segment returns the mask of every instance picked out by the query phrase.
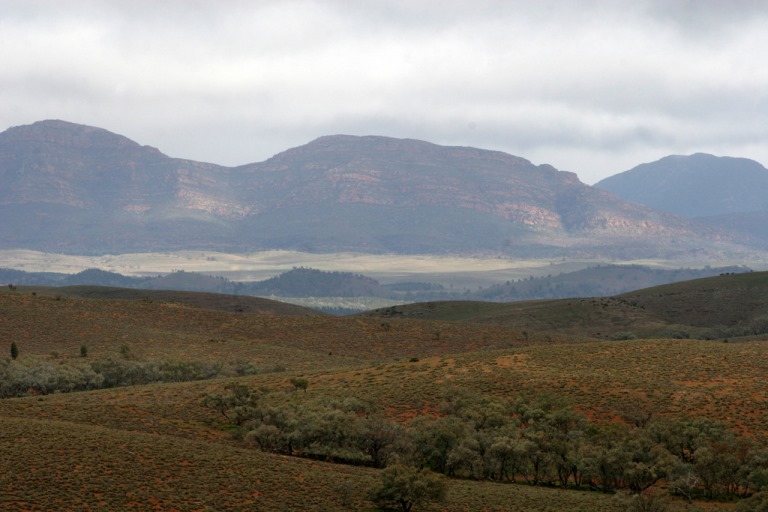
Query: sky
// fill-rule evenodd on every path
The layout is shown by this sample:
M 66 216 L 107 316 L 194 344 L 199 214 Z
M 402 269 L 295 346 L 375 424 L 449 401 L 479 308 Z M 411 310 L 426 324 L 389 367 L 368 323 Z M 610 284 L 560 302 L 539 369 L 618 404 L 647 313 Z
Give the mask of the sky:
M 104 128 L 175 157 L 235 166 L 259 161 L 327 134 L 378 135 L 497 150 L 573 172 L 587 184 L 671 154 L 707 153 L 749 158 L 768 166 L 768 0 L 505 0 L 301 1 L 279 0 L 0 0 L 0 130 L 45 119 L 59 119 Z

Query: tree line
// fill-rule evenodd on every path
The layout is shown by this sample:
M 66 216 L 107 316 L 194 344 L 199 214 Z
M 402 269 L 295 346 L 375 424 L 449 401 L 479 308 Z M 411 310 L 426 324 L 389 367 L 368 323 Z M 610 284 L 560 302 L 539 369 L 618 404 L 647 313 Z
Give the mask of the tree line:
M 200 380 L 237 375 L 249 375 L 279 370 L 278 368 L 269 370 L 257 368 L 250 364 L 243 362 L 225 366 L 219 362 L 191 361 L 141 360 L 134 356 L 129 347 L 123 345 L 119 354 L 105 358 L 93 359 L 88 358 L 87 346 L 80 346 L 80 359 L 60 359 L 19 358 L 19 348 L 14 342 L 11 346 L 11 359 L 0 360 L 0 398 L 8 398 L 32 395 L 43 395 L 59 392 L 71 392 L 164 382 L 178 382 Z
M 404 424 L 387 418 L 368 403 L 356 398 L 315 398 L 294 392 L 293 399 L 275 399 L 274 391 L 251 389 L 240 384 L 230 384 L 223 394 L 204 396 L 203 404 L 218 411 L 224 421 L 237 426 L 237 436 L 245 443 L 265 451 L 382 468 L 390 466 L 422 468 L 450 477 L 594 490 L 609 493 L 622 490 L 638 495 L 663 482 L 670 493 L 687 499 L 736 500 L 753 496 L 752 501 L 763 499 L 762 490 L 768 491 L 768 449 L 763 443 L 737 433 L 720 422 L 705 418 L 657 418 L 639 415 L 622 421 L 595 422 L 555 398 L 544 397 L 533 400 L 507 400 L 456 390 L 447 393 L 435 414 L 421 415 Z

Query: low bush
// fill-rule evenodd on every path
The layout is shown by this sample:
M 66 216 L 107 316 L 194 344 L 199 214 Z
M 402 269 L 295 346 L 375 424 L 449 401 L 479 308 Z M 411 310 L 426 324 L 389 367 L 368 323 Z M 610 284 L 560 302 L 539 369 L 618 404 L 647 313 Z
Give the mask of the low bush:
M 0 361 L 0 398 L 20 397 L 30 395 L 44 395 L 56 392 L 69 392 L 164 382 L 181 382 L 208 379 L 230 375 L 220 363 L 189 361 L 139 361 L 134 359 L 110 358 L 87 361 L 81 359 L 75 360 L 55 360 L 32 359 L 21 361 Z M 234 370 L 238 375 L 262 373 L 262 371 L 252 366 L 239 366 Z

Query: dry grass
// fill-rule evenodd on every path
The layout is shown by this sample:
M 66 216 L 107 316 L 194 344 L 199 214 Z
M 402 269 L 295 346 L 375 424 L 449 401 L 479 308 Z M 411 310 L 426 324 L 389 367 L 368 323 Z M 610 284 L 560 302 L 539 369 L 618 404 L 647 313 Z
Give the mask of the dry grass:
M 300 511 L 373 510 L 373 506 L 364 499 L 376 478 L 376 470 L 331 464 L 274 455 L 214 442 L 192 441 L 169 435 L 148 434 L 58 421 L 23 418 L 1 418 L 0 427 L 0 506 L 4 510 L 28 510 L 32 511 L 71 510 L 199 511 L 260 510 Z M 563 510 L 600 512 L 616 510 L 611 497 L 592 493 L 574 493 L 517 485 L 503 485 L 484 482 L 451 481 L 448 503 L 420 510 L 460 511 L 465 510 L 554 512 Z
M 706 415 L 760 438 L 768 432 L 768 390 L 764 383 L 768 362 L 768 344 L 762 342 L 724 343 L 688 340 L 647 340 L 558 343 L 572 340 L 530 333 L 527 343 L 522 332 L 492 325 L 481 326 L 437 320 L 281 316 L 252 313 L 230 313 L 164 302 L 104 301 L 0 293 L 0 339 L 17 340 L 23 358 L 77 357 L 81 344 L 87 344 L 91 359 L 114 354 L 126 343 L 142 358 L 218 361 L 246 360 L 266 367 L 283 363 L 287 371 L 230 379 L 154 385 L 0 400 L 0 509 L 9 510 L 374 510 L 364 497 L 377 476 L 375 470 L 284 457 L 243 448 L 231 436 L 215 412 L 201 406 L 201 395 L 221 392 L 232 379 L 250 386 L 290 390 L 290 378 L 300 375 L 309 380 L 308 396 L 353 396 L 369 401 L 401 421 L 436 409 L 445 390 L 454 386 L 502 397 L 556 395 L 597 419 L 613 420 L 629 407 L 643 407 L 662 415 Z M 612 496 L 483 482 L 451 480 L 448 504 L 424 510 L 601 511 L 620 510 Z M 674 510 L 695 510 L 679 502 Z M 728 509 L 714 503 L 709 509 Z
M 606 420 L 617 418 L 629 410 L 641 408 L 659 415 L 682 416 L 705 416 L 719 420 L 743 432 L 763 436 L 768 433 L 768 387 L 764 384 L 768 367 L 768 343 L 757 341 L 732 343 L 692 340 L 632 340 L 616 342 L 594 342 L 574 344 L 541 345 L 429 358 L 414 362 L 400 362 L 344 372 L 327 373 L 313 378 L 313 387 L 319 392 L 349 394 L 368 398 L 398 414 L 406 416 L 434 405 L 446 388 L 454 386 L 503 397 L 533 397 L 540 394 L 559 396 L 590 416 Z
M 693 338 L 699 336 L 732 337 L 737 334 L 717 334 L 731 330 L 741 335 L 756 327 L 760 333 L 768 331 L 768 272 L 752 272 L 718 276 L 650 288 L 612 297 L 546 300 L 502 303 L 463 301 L 422 303 L 394 307 L 397 318 L 414 318 L 504 326 L 511 329 L 581 338 L 608 339 L 617 333 L 629 331 L 640 337 L 664 337 L 675 331 L 685 331 Z M 394 314 L 391 307 L 362 314 L 369 317 L 385 318 Z
M 315 357 L 315 363 L 324 367 L 350 363 L 350 358 L 362 361 L 386 360 L 452 353 L 491 347 L 505 347 L 525 344 L 525 339 L 520 331 L 494 326 L 480 326 L 437 321 L 382 320 L 374 318 L 343 318 L 324 316 L 284 316 L 265 313 L 236 313 L 206 309 L 178 303 L 136 300 L 95 300 L 2 292 L 0 296 L 0 339 L 16 340 L 22 354 L 48 355 L 54 352 L 63 357 L 79 355 L 79 346 L 86 344 L 91 357 L 99 357 L 112 353 L 124 343 L 144 357 L 226 361 L 234 356 L 247 360 L 260 357 L 264 352 L 263 345 L 307 352 L 324 354 L 329 360 Z M 276 362 L 293 369 L 297 366 L 284 359 Z
M 267 455 L 257 451 L 212 443 L 194 442 L 176 437 L 130 432 L 96 426 L 30 419 L 3 418 L 0 435 L 2 472 L 0 478 L 4 510 L 217 510 L 339 510 L 368 508 L 358 493 L 353 493 L 348 504 L 342 502 L 343 495 L 332 490 L 341 483 L 349 481 L 355 490 L 369 487 L 374 475 L 369 471 L 356 471 L 353 476 L 346 467 Z M 17 467 L 22 460 L 23 470 Z

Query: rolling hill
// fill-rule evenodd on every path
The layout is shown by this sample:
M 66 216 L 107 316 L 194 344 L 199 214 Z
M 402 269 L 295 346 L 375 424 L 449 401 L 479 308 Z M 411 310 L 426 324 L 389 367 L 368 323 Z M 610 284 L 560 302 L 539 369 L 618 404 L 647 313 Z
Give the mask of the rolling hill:
M 58 287 L 57 293 L 71 295 L 77 290 L 91 290 L 72 286 L 118 287 L 153 291 L 149 293 L 112 290 L 113 297 L 124 296 L 183 300 L 181 291 L 209 292 L 221 297 L 229 296 L 228 305 L 231 311 L 254 302 L 253 297 L 267 297 L 304 305 L 335 314 L 348 314 L 393 304 L 447 300 L 491 300 L 495 302 L 543 299 L 607 296 L 658 285 L 727 273 L 739 273 L 751 271 L 746 267 L 706 267 L 702 269 L 662 269 L 636 265 L 598 265 L 581 270 L 538 277 L 531 276 L 478 289 L 447 287 L 434 283 L 407 281 L 383 285 L 368 276 L 346 272 L 331 272 L 299 267 L 262 281 L 235 281 L 194 272 L 177 271 L 165 275 L 141 277 L 129 277 L 96 269 L 90 269 L 74 274 L 43 272 L 29 272 L 0 268 L 0 285 L 26 285 Z M 188 297 L 203 297 L 198 294 L 187 294 Z
M 768 273 L 745 273 L 695 280 L 602 299 L 527 302 L 516 305 L 477 303 L 431 303 L 406 307 L 387 316 L 338 318 L 303 314 L 287 316 L 273 310 L 232 311 L 220 305 L 231 298 L 199 294 L 119 290 L 108 288 L 23 288 L 0 291 L 0 339 L 16 342 L 21 352 L 17 360 L 0 362 L 0 371 L 37 383 L 48 374 L 64 382 L 74 370 L 106 364 L 131 368 L 157 361 L 201 361 L 226 365 L 238 361 L 263 371 L 188 382 L 159 382 L 86 391 L 40 394 L 0 400 L 0 486 L 4 508 L 11 510 L 98 509 L 143 510 L 240 510 L 244 507 L 277 510 L 373 510 L 368 494 L 379 478 L 379 469 L 274 453 L 231 434 L 236 429 L 205 401 L 238 389 L 262 390 L 271 407 L 314 407 L 318 404 L 362 403 L 388 421 L 414 429 L 431 424 L 411 418 L 478 406 L 492 424 L 497 399 L 515 404 L 541 396 L 542 403 L 569 404 L 611 436 L 623 431 L 619 426 L 641 413 L 660 422 L 702 417 L 721 419 L 727 427 L 763 440 L 767 398 L 763 383 L 768 357 L 763 340 L 752 337 L 729 343 L 689 339 L 595 340 L 583 335 L 620 318 L 636 319 L 635 327 L 656 322 L 665 326 L 736 326 L 762 317 L 768 295 Z M 485 479 L 451 478 L 447 502 L 415 508 L 420 510 L 605 511 L 627 510 L 625 501 L 609 494 L 500 483 Z M 730 510 L 733 505 L 710 500 L 703 504 L 675 498 L 667 506 L 671 511 Z M 309 383 L 304 393 L 292 389 L 298 378 Z M 663 483 L 655 487 L 655 494 L 672 491 Z M 77 352 L 80 345 L 90 347 L 86 358 Z M 340 413 L 325 416 L 330 423 Z
M 760 335 L 768 331 L 768 272 L 732 273 L 644 289 L 608 297 L 576 298 L 499 303 L 472 301 L 437 301 L 394 306 L 342 318 L 325 316 L 309 309 L 260 298 L 188 292 L 137 290 L 102 287 L 20 287 L 0 292 L 4 321 L 0 335 L 36 345 L 50 339 L 46 350 L 56 350 L 56 340 L 66 340 L 66 352 L 76 353 L 77 340 L 101 344 L 118 334 L 126 343 L 145 346 L 163 353 L 163 345 L 180 333 L 206 348 L 210 339 L 225 339 L 247 344 L 263 342 L 333 354 L 345 354 L 365 360 L 420 356 L 540 342 L 608 339 L 631 331 L 636 337 L 692 337 L 719 338 Z M 80 323 L 92 317 L 97 321 L 85 329 Z
M 729 274 L 654 287 L 608 297 L 581 298 L 499 303 L 468 301 L 454 301 L 411 304 L 375 310 L 363 314 L 383 318 L 414 318 L 505 326 L 514 329 L 608 339 L 626 337 L 655 337 L 659 338 L 682 337 L 726 338 L 735 336 L 760 335 L 768 332 L 765 313 L 768 308 L 768 272 L 748 272 L 737 274 Z

